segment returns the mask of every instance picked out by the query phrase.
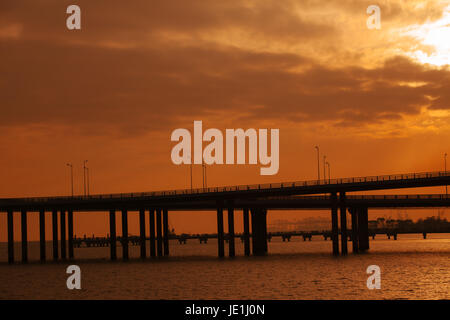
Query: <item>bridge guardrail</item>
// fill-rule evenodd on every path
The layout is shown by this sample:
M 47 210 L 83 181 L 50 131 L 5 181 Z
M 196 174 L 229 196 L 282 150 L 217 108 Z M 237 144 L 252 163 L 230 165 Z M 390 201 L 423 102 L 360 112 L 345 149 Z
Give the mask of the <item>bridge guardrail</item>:
M 200 188 L 141 192 L 91 195 L 87 196 L 66 196 L 44 197 L 36 197 L 16 198 L 0 199 L 2 201 L 15 201 L 19 200 L 23 201 L 42 202 L 53 200 L 85 200 L 108 199 L 139 198 L 148 197 L 182 195 L 225 192 L 258 190 L 280 189 L 300 187 L 349 184 L 354 183 L 393 181 L 407 181 L 419 179 L 446 177 L 450 177 L 450 171 L 438 171 L 436 172 L 410 173 L 406 174 L 383 175 L 377 176 L 355 177 L 331 179 L 312 180 L 289 182 L 245 185 Z

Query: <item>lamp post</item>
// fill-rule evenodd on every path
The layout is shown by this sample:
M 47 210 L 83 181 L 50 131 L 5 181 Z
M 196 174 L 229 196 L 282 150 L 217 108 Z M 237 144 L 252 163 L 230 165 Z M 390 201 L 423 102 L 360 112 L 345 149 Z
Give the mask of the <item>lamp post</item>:
M 73 181 L 73 165 L 70 163 L 65 164 L 69 167 L 70 167 L 71 171 L 71 193 L 72 197 L 74 196 Z
M 444 167 L 445 175 L 447 175 L 446 164 L 447 153 L 445 153 L 444 156 Z M 448 196 L 447 185 L 445 187 L 446 194 L 446 198 Z
M 323 175 L 325 181 L 326 179 L 326 158 L 327 158 L 325 154 L 323 157 L 323 165 L 324 177 Z
M 207 186 L 206 170 L 206 164 L 202 163 L 202 167 L 203 183 L 203 188 L 206 188 Z
M 318 178 L 318 182 L 320 182 L 320 155 L 319 146 L 316 145 L 315 148 L 317 151 L 317 166 Z
M 86 165 L 88 161 L 89 160 L 84 160 L 83 163 L 83 174 L 84 190 L 84 194 L 86 197 Z
M 328 167 L 328 173 L 329 185 L 331 182 L 330 167 L 330 166 L 329 162 L 326 162 L 326 164 Z

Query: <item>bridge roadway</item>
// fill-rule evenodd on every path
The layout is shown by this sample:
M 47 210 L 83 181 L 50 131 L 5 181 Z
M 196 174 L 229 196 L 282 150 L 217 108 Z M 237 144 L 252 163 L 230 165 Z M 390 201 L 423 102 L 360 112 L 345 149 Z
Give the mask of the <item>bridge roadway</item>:
M 227 210 L 229 240 L 228 245 L 230 258 L 235 255 L 234 232 L 234 210 L 242 208 L 244 227 L 244 247 L 245 255 L 250 255 L 250 214 L 251 218 L 252 251 L 254 255 L 267 255 L 267 209 L 331 209 L 332 239 L 333 255 L 347 255 L 347 227 L 339 228 L 338 211 L 340 211 L 340 226 L 347 226 L 347 209 L 351 216 L 353 253 L 363 252 L 369 249 L 368 208 L 417 207 L 449 207 L 449 198 L 445 195 L 416 195 L 348 196 L 346 192 L 438 186 L 450 184 L 450 172 L 419 173 L 309 181 L 271 184 L 238 186 L 137 193 L 107 194 L 89 196 L 16 198 L 0 199 L 0 212 L 7 212 L 8 246 L 8 263 L 14 263 L 14 212 L 21 212 L 22 262 L 28 262 L 27 235 L 27 213 L 34 211 L 39 212 L 40 258 L 42 262 L 46 261 L 45 240 L 45 212 L 52 212 L 53 260 L 59 259 L 58 227 L 58 212 L 59 220 L 61 259 L 67 259 L 67 248 L 69 260 L 74 257 L 73 218 L 75 211 L 109 211 L 109 221 L 111 240 L 111 259 L 116 260 L 116 211 L 121 211 L 122 223 L 122 255 L 124 260 L 128 260 L 128 211 L 139 211 L 141 257 L 145 259 L 147 254 L 145 245 L 146 231 L 146 213 L 148 212 L 150 228 L 150 257 L 169 255 L 169 243 L 168 210 L 217 210 L 218 257 L 224 257 L 224 234 L 223 209 Z M 322 196 L 310 196 L 314 194 L 331 194 Z M 342 242 L 339 251 L 339 234 Z

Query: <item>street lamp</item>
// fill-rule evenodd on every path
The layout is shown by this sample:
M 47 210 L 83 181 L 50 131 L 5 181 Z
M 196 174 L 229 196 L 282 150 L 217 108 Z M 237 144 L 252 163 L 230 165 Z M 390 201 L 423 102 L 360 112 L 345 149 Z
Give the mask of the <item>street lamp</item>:
M 74 196 L 73 181 L 73 165 L 70 163 L 65 164 L 69 167 L 70 167 L 71 171 L 71 193 L 72 197 Z
M 325 181 L 326 179 L 326 158 L 327 158 L 325 154 L 323 157 L 323 163 L 324 177 L 323 175 Z
M 202 167 L 203 183 L 203 188 L 206 188 L 207 186 L 206 168 L 206 164 L 202 163 Z
M 317 162 L 318 168 L 317 166 L 318 178 L 318 182 L 320 182 L 320 154 L 319 156 L 320 151 L 319 150 L 319 146 L 316 145 L 315 147 L 317 151 Z
M 83 172 L 84 178 L 83 176 L 84 188 L 84 194 L 86 197 L 86 169 L 87 169 L 86 165 L 88 161 L 89 160 L 84 160 L 83 163 Z
M 446 163 L 447 153 L 445 153 L 444 156 L 444 167 L 445 175 L 447 175 Z M 448 196 L 447 185 L 445 187 L 446 194 L 446 198 Z
M 326 162 L 326 164 L 328 167 L 328 174 L 329 184 L 331 184 L 331 179 L 330 170 L 330 166 L 329 162 Z

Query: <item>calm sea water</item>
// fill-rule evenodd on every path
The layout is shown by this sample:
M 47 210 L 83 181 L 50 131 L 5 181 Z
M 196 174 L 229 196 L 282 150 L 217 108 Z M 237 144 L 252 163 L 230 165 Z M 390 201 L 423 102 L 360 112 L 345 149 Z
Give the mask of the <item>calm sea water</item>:
M 138 259 L 140 247 L 130 247 L 130 262 L 108 262 L 109 248 L 75 248 L 76 261 L 41 264 L 33 261 L 27 265 L 17 264 L 11 266 L 6 263 L 7 252 L 5 243 L 0 243 L 0 299 L 7 299 L 450 299 L 450 235 L 434 234 L 423 240 L 420 235 L 401 235 L 397 241 L 389 240 L 382 236 L 370 241 L 370 253 L 357 255 L 350 254 L 346 257 L 331 257 L 331 242 L 316 237 L 310 242 L 295 237 L 289 243 L 274 238 L 269 244 L 269 255 L 265 257 L 243 257 L 243 243 L 236 241 L 236 258 L 217 259 L 217 241 L 211 240 L 206 245 L 192 239 L 184 246 L 174 241 L 170 243 L 170 257 L 151 261 Z M 66 286 L 66 266 L 77 263 L 81 269 L 82 290 L 68 290 Z M 381 268 L 381 290 L 369 290 L 366 285 L 367 278 L 366 267 L 376 264 Z M 32 241 L 29 245 L 29 259 L 37 261 L 39 257 L 39 244 Z M 16 260 L 20 259 L 20 243 L 16 243 Z M 51 256 L 51 243 L 48 243 L 47 255 Z M 121 247 L 117 247 L 120 258 Z

